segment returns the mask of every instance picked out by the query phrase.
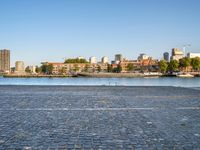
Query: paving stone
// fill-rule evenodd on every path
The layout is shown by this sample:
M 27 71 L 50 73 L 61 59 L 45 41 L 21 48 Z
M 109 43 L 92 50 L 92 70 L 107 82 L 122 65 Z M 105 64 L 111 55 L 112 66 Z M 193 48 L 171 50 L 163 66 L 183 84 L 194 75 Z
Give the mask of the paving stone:
M 0 86 L 0 149 L 76 149 L 103 149 L 101 150 L 114 149 L 150 150 L 157 149 L 159 150 L 164 149 L 200 149 L 200 95 L 199 91 L 194 89 L 175 87 L 127 87 L 119 86 L 115 87 L 103 86 Z

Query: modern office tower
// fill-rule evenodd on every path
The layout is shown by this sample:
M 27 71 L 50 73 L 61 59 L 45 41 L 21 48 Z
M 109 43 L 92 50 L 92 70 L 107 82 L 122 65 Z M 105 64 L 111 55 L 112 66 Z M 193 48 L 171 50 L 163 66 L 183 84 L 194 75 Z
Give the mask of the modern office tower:
M 15 71 L 18 73 L 23 73 L 25 70 L 24 66 L 24 62 L 22 61 L 16 61 L 15 64 Z
M 200 53 L 188 53 L 187 56 L 188 58 L 192 58 L 199 57 L 200 59 Z
M 115 57 L 115 61 L 123 61 L 123 57 L 122 54 L 116 54 Z
M 182 50 L 181 52 L 181 50 L 177 48 L 173 48 L 172 51 L 171 60 L 178 60 L 184 57 L 184 54 Z
M 104 56 L 103 58 L 102 56 L 102 63 L 104 64 L 109 63 L 109 61 L 108 57 Z
M 89 62 L 92 64 L 96 64 L 97 62 L 97 58 L 93 56 L 89 58 Z
M 3 50 L 0 50 L 0 72 L 6 72 L 6 73 L 10 72 L 10 50 L 5 49 L 1 49 Z
M 170 53 L 166 52 L 164 54 L 163 52 L 163 57 L 165 61 L 169 62 L 169 54 Z

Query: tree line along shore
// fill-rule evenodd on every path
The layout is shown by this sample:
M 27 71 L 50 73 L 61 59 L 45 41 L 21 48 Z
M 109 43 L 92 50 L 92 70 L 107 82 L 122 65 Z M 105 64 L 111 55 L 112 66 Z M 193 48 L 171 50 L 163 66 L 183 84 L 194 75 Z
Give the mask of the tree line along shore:
M 2 75 L 5 77 L 25 77 L 23 78 L 33 77 L 37 78 L 44 77 L 112 77 L 137 77 L 160 76 L 158 77 L 168 76 L 172 77 L 177 75 L 181 73 L 185 74 L 186 73 L 190 74 L 194 76 L 199 76 L 200 72 L 200 57 L 192 58 L 184 57 L 178 61 L 176 60 L 172 60 L 168 62 L 164 60 L 156 61 L 148 60 L 148 63 L 145 64 L 144 61 L 122 61 L 117 64 L 111 64 L 107 63 L 101 64 L 93 64 L 89 63 L 84 59 L 69 59 L 62 63 L 56 63 L 44 62 L 41 66 L 37 66 L 34 73 L 27 67 L 24 72 L 12 72 L 8 74 Z

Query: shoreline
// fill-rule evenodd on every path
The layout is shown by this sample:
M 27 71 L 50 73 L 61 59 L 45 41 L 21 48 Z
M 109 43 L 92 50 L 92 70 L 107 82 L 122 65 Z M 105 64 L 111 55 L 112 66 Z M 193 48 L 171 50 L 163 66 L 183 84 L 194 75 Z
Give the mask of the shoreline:
M 74 77 L 83 78 L 135 78 L 152 77 L 161 77 L 164 75 L 145 75 L 141 73 L 136 73 L 138 74 L 134 73 L 79 73 L 76 75 L 30 75 L 26 74 L 28 75 L 24 75 L 12 74 L 2 75 L 2 77 L 7 78 L 76 78 Z
M 151 78 L 168 77 L 177 77 L 176 75 L 162 74 L 151 74 L 147 75 L 140 73 L 79 73 L 76 75 L 27 75 L 22 75 L 14 74 L 0 75 L 4 78 Z M 200 77 L 198 74 L 193 77 Z
M 17 75 L 11 74 L 13 75 L 1 75 L 5 78 L 65 78 L 72 77 L 74 76 L 64 75 Z

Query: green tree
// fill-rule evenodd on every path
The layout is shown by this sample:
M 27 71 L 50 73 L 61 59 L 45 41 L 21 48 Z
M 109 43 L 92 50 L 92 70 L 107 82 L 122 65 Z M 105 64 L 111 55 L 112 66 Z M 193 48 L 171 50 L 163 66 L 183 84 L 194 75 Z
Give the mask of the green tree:
M 86 72 L 88 72 L 90 67 L 90 65 L 88 64 L 86 64 L 84 70 Z
M 168 63 L 164 60 L 160 60 L 159 64 L 159 68 L 162 73 L 166 73 L 168 67 Z
M 170 72 L 178 71 L 179 63 L 177 60 L 172 60 L 169 62 L 168 69 Z
M 25 72 L 27 73 L 31 73 L 31 71 L 28 66 L 25 68 Z
M 123 70 L 122 69 L 121 65 L 117 65 L 117 67 L 113 69 L 113 72 L 118 73 L 119 73 Z
M 53 72 L 53 66 L 54 65 L 50 64 L 48 65 L 47 66 L 47 74 L 52 74 Z
M 76 72 L 79 71 L 79 68 L 77 64 L 75 64 L 73 70 L 74 71 Z
M 187 69 L 190 65 L 191 61 L 191 59 L 187 57 L 185 57 L 179 60 L 179 67 L 184 68 L 186 69 L 187 72 Z
M 35 68 L 36 73 L 40 73 L 41 71 L 41 67 L 36 66 L 36 70 Z
M 66 74 L 66 68 L 64 67 L 62 67 L 59 71 L 60 74 Z
M 70 59 L 66 59 L 64 63 L 88 63 L 86 59 L 82 59 L 74 58 L 68 58 Z
M 53 70 L 53 65 L 51 64 L 45 65 L 47 64 L 43 64 L 41 67 L 41 71 L 46 74 L 52 74 Z
M 200 70 L 200 58 L 198 57 L 194 57 L 196 58 L 192 58 L 191 61 L 191 65 L 193 69 L 193 70 L 198 71 Z
M 111 64 L 107 64 L 107 72 L 112 72 L 112 68 Z
M 119 74 L 122 70 L 122 69 L 121 65 L 118 65 L 117 68 Z
M 41 67 L 41 71 L 42 73 L 46 73 L 47 71 L 47 65 L 44 65 L 44 63 Z
M 100 71 L 102 70 L 100 65 L 98 65 L 97 68 L 98 72 L 102 72 Z
M 127 67 L 128 72 L 129 71 L 133 71 L 135 68 L 133 64 L 128 64 Z

